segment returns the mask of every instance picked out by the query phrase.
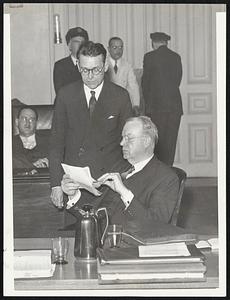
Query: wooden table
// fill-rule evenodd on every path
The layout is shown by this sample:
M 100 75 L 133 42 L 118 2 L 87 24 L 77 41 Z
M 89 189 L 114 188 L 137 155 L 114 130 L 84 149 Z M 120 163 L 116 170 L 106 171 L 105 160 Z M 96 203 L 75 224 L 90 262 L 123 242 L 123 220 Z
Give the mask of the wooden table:
M 204 252 L 207 259 L 207 271 L 206 276 L 207 280 L 205 282 L 165 283 L 127 284 L 98 285 L 97 277 L 97 268 L 96 263 L 81 263 L 75 259 L 73 252 L 74 240 L 73 238 L 69 238 L 68 264 L 63 266 L 57 265 L 53 277 L 40 279 L 15 279 L 15 290 L 79 290 L 77 289 L 86 290 L 90 290 L 97 289 L 95 290 L 122 289 L 162 289 L 171 288 L 175 289 L 190 288 L 194 288 L 198 289 L 203 288 L 216 288 L 219 286 L 218 269 L 218 253 L 210 252 Z M 14 239 L 14 245 L 15 249 L 51 249 L 51 240 L 48 238 L 30 238 L 24 239 Z

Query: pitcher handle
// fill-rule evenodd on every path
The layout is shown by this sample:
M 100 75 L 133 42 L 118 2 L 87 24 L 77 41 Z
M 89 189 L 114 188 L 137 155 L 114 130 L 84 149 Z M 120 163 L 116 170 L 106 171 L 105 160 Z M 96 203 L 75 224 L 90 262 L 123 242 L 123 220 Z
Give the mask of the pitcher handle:
M 104 206 L 103 208 L 99 208 L 96 213 L 97 215 L 99 211 L 104 211 L 106 216 L 106 225 L 103 233 L 101 239 L 101 245 L 103 245 L 104 241 L 104 237 L 106 233 L 109 223 L 109 220 L 107 210 Z

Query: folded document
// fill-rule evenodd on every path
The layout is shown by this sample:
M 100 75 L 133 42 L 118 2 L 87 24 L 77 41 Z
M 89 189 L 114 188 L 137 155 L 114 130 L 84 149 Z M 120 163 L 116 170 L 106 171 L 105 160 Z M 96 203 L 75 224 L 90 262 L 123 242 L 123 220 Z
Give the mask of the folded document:
M 52 277 L 55 270 L 55 264 L 51 264 L 51 250 L 17 250 L 19 251 L 14 251 L 14 278 L 27 278 L 46 277 Z

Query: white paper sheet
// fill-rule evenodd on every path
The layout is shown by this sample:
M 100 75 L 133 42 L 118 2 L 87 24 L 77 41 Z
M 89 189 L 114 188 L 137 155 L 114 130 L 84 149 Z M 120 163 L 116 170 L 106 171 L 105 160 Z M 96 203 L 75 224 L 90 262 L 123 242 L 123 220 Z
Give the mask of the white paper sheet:
M 70 175 L 71 178 L 80 184 L 80 190 L 81 188 L 85 189 L 94 194 L 98 192 L 92 184 L 95 180 L 96 179 L 92 178 L 90 170 L 88 166 L 84 167 L 79 167 L 68 165 L 63 163 L 61 164 L 63 168 L 65 173 Z
M 139 252 L 139 257 L 161 257 L 166 256 L 164 257 L 173 256 L 189 256 L 191 255 L 185 243 L 183 242 L 179 243 L 175 243 L 165 244 L 153 245 L 141 246 L 143 245 L 138 246 Z
M 55 271 L 55 267 L 56 265 L 51 263 L 51 250 L 24 250 L 20 251 L 20 250 L 14 252 L 14 278 L 26 278 L 47 277 L 51 277 Z

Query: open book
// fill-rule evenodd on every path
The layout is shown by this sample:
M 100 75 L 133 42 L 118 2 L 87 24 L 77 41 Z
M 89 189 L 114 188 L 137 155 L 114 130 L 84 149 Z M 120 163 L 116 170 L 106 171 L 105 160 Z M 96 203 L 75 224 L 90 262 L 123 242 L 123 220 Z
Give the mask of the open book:
M 55 270 L 55 264 L 51 264 L 51 250 L 16 250 L 18 251 L 14 251 L 14 278 L 27 278 L 46 277 L 52 277 Z

